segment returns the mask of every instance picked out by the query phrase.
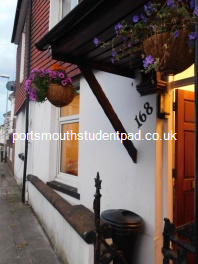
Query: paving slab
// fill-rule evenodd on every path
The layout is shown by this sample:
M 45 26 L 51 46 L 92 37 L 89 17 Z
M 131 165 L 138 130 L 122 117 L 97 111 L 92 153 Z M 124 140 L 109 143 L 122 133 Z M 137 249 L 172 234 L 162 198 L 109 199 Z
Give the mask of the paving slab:
M 19 257 L 19 255 L 18 255 L 16 247 L 14 243 L 6 243 L 6 242 L 0 245 L 0 264 L 7 264 L 9 262 L 14 262 L 18 261 Z
M 64 262 L 54 249 L 50 241 L 36 217 L 31 207 L 21 202 L 21 191 L 10 171 L 6 163 L 0 162 L 0 264 L 64 264 Z

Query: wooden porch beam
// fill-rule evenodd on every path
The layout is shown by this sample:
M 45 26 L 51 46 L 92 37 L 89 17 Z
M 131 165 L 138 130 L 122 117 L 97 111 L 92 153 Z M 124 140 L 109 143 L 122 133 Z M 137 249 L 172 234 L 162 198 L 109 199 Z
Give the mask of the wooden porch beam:
M 126 68 L 124 68 L 117 66 L 112 65 L 98 62 L 94 62 L 90 61 L 89 63 L 90 67 L 95 69 L 110 73 L 115 74 L 126 77 L 133 78 L 135 77 L 135 70 L 130 68 L 129 66 L 128 68 L 128 64 Z
M 91 89 L 105 113 L 116 132 L 119 131 L 119 133 L 127 133 L 118 117 L 108 99 L 102 89 L 102 88 L 95 77 L 91 68 L 86 61 L 78 61 L 78 66 L 81 71 L 81 72 L 88 83 Z M 123 144 L 134 163 L 138 162 L 137 161 L 137 151 L 132 142 L 132 141 L 127 139 L 123 141 Z
M 190 77 L 179 80 L 171 82 L 171 88 L 173 89 L 178 88 L 184 86 L 191 85 L 195 84 L 195 77 L 193 76 L 191 77 Z

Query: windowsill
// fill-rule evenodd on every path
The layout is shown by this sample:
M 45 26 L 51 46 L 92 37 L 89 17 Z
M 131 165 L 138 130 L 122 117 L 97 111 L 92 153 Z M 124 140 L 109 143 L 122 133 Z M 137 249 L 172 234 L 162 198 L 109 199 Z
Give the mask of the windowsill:
M 29 175 L 28 174 L 27 179 L 45 198 L 63 217 L 79 235 L 87 244 L 93 244 L 95 240 L 95 233 L 94 228 L 95 230 L 94 221 L 94 213 L 89 210 L 89 209 L 82 205 L 72 205 L 69 203 L 51 188 L 48 186 L 37 177 L 33 175 Z
M 47 182 L 47 185 L 55 190 L 56 190 L 63 193 L 68 195 L 79 200 L 80 198 L 80 194 L 78 192 L 77 188 L 67 185 L 57 181 L 50 181 L 52 182 Z
M 77 189 L 78 187 L 78 177 L 70 174 L 60 172 L 54 180 L 54 181 L 59 182 L 67 186 L 67 185 L 71 187 L 73 187 Z

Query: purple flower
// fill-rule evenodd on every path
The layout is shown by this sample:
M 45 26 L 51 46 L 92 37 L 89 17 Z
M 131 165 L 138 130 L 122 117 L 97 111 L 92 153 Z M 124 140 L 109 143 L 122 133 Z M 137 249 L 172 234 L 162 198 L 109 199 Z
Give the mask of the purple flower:
M 190 0 L 190 8 L 193 9 L 194 7 L 194 0 Z
M 175 8 L 173 7 L 175 7 L 175 3 L 174 0 L 167 0 L 167 6 Z
M 68 83 L 72 83 L 72 79 L 70 78 L 66 78 L 66 79 Z
M 38 68 L 35 68 L 30 72 L 33 73 L 39 72 L 39 69 Z
M 198 16 L 198 6 L 196 6 L 194 12 L 195 15 Z
M 174 38 L 177 38 L 179 35 L 179 31 L 177 30 L 175 30 L 174 34 Z
M 36 76 L 36 73 L 32 73 L 34 74 L 31 74 L 29 78 L 30 80 L 34 80 Z
M 119 30 L 123 27 L 121 23 L 117 23 L 119 24 L 115 25 L 115 28 L 114 26 L 116 33 L 117 34 Z
M 150 16 L 151 4 L 150 0 L 147 4 L 148 5 L 144 5 L 144 10 L 148 16 Z
M 156 31 L 157 27 L 156 25 L 150 25 L 153 31 Z
M 111 58 L 111 62 L 114 63 L 115 61 L 115 59 L 113 58 Z
M 149 55 L 145 58 L 148 62 L 148 63 L 152 64 L 154 62 L 154 58 L 150 55 Z
M 98 37 L 97 39 L 95 36 L 94 40 L 94 44 L 97 46 L 99 43 Z
M 126 40 L 126 36 L 122 35 L 121 38 L 124 42 Z
M 35 94 L 30 94 L 29 97 L 31 101 L 36 101 L 37 98 Z
M 131 46 L 131 42 L 128 42 L 128 45 L 127 45 L 129 49 Z
M 56 76 L 56 72 L 52 71 L 49 73 L 50 78 L 54 79 Z
M 143 67 L 146 68 L 151 64 L 154 63 L 154 58 L 150 55 L 148 55 L 143 61 Z
M 28 92 L 29 92 L 31 85 L 31 80 L 26 80 L 25 83 L 25 91 Z
M 189 40 L 195 40 L 196 38 L 196 32 L 193 32 L 189 33 L 188 38 L 189 36 Z
M 63 80 L 62 79 L 61 83 L 64 87 L 65 86 L 69 83 L 72 83 L 72 79 L 71 78 L 67 78 Z
M 133 18 L 133 22 L 135 23 L 139 21 L 139 16 L 137 15 L 136 14 Z
M 140 16 L 143 22 L 145 23 L 147 20 L 147 19 L 142 13 L 141 16 Z
M 30 78 L 29 80 L 28 78 L 25 82 L 26 87 L 27 86 L 30 86 L 31 82 Z
M 35 101 L 36 101 L 37 97 L 36 99 L 36 89 L 32 88 L 30 92 L 29 91 L 29 96 L 30 100 Z
M 114 50 L 113 49 L 111 54 L 113 58 L 114 57 L 116 56 L 116 51 Z
M 61 84 L 65 86 L 66 84 L 71 83 L 72 83 L 72 79 L 71 78 L 67 78 L 67 74 L 62 69 L 58 70 L 49 70 L 47 69 L 43 70 L 39 70 L 35 68 L 31 73 L 30 77 L 25 81 L 25 90 L 29 96 L 30 100 L 42 102 L 46 100 L 45 95 L 45 90 L 42 90 L 47 88 L 46 85 L 50 82 Z
M 66 86 L 68 82 L 66 79 L 65 79 L 61 81 L 61 84 L 64 86 Z
M 151 4 L 150 0 L 147 4 L 148 5 L 144 5 L 144 11 L 147 12 L 148 10 L 149 9 L 150 9 Z
M 65 76 L 64 73 L 60 72 L 59 74 L 58 72 L 58 77 L 62 79 L 66 77 Z

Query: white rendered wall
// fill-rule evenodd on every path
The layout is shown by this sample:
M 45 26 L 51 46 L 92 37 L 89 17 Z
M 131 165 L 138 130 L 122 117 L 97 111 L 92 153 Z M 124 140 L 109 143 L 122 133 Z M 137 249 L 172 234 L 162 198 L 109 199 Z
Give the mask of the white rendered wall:
M 21 184 L 22 182 L 23 175 L 24 161 L 19 158 L 18 156 L 21 152 L 22 153 L 24 154 L 25 150 L 25 142 L 24 140 L 20 140 L 20 136 L 18 140 L 15 140 L 15 157 L 14 172 L 14 176 L 18 184 Z M 18 135 L 25 132 L 25 110 L 21 110 L 19 114 L 17 115 L 16 124 L 16 128 L 15 132 L 19 134 Z M 17 135 L 13 137 L 17 138 L 16 139 L 18 138 Z M 25 137 L 21 136 L 22 139 Z
M 38 103 L 30 102 L 29 121 L 29 133 L 33 132 L 31 137 L 31 134 L 29 138 L 28 159 L 28 163 L 27 174 L 33 174 L 41 179 L 45 182 L 53 180 L 56 175 L 57 157 L 57 140 L 50 140 L 49 136 L 47 136 L 47 141 L 45 135 L 42 140 L 35 136 L 36 134 L 41 136 L 43 132 L 44 133 L 57 133 L 58 129 L 57 116 L 57 112 L 59 110 L 47 101 L 44 103 Z
M 157 264 L 162 262 L 161 245 L 163 217 L 162 212 L 162 178 L 161 174 L 162 160 L 162 142 L 153 140 L 147 141 L 144 137 L 146 133 L 156 133 L 156 128 L 160 133 L 162 124 L 157 127 L 156 118 L 156 95 L 143 96 L 142 98 L 136 90 L 136 81 L 131 79 L 101 72 L 97 72 L 96 76 L 119 118 L 128 133 L 141 133 L 141 140 L 134 140 L 133 142 L 138 151 L 137 164 L 134 164 L 131 158 L 124 147 L 119 141 L 107 140 L 95 141 L 85 140 L 79 141 L 79 164 L 78 191 L 80 194 L 80 201 L 63 194 L 60 195 L 73 204 L 82 204 L 92 210 L 95 191 L 94 179 L 99 171 L 102 182 L 102 187 L 101 212 L 108 209 L 127 209 L 138 214 L 143 218 L 145 225 L 144 232 L 139 241 L 137 248 L 137 258 L 133 264 Z M 101 129 L 103 133 L 115 133 L 113 128 L 86 81 L 82 78 L 80 84 L 81 95 L 80 96 L 80 132 L 98 133 Z M 53 180 L 57 175 L 57 142 L 53 141 L 35 141 L 30 140 L 28 155 L 28 173 L 35 175 L 45 182 Z M 47 102 L 43 104 L 30 103 L 30 110 L 29 131 L 36 133 L 58 133 L 58 109 Z M 62 223 L 59 231 L 59 218 L 53 207 L 43 213 L 45 206 L 42 207 L 43 199 L 40 195 L 35 194 L 32 187 L 29 187 L 30 202 L 36 212 L 46 223 L 48 227 L 49 215 L 53 217 L 55 229 L 57 235 L 55 240 L 57 245 L 60 245 L 62 240 L 61 235 Z M 149 103 L 153 110 L 152 114 L 148 115 L 146 120 L 139 129 L 135 120 L 135 116 L 139 117 L 139 112 L 146 114 L 145 103 Z M 76 260 L 82 256 L 82 250 L 77 251 L 75 248 L 75 261 L 71 257 L 68 264 L 83 263 Z M 81 245 L 81 240 L 80 236 L 74 234 L 73 228 L 69 237 L 72 240 L 74 236 Z M 92 258 L 89 258 L 88 262 L 82 262 L 88 264 L 93 264 Z M 89 251 L 85 250 L 87 257 L 89 256 Z M 158 160 L 158 167 L 155 166 Z
M 1 125 L 0 128 L 0 143 L 3 144 L 4 144 L 4 125 Z
M 162 201 L 161 193 L 155 191 L 160 187 L 155 184 L 162 185 L 162 181 L 156 182 L 156 141 L 149 141 L 145 140 L 133 141 L 133 142 L 138 151 L 137 164 L 134 164 L 124 147 L 119 141 L 80 141 L 79 150 L 79 190 L 81 197 L 81 203 L 87 207 L 92 209 L 93 200 L 95 191 L 94 184 L 94 178 L 99 171 L 102 181 L 102 190 L 101 211 L 109 209 L 117 209 L 121 208 L 130 210 L 138 214 L 143 218 L 145 225 L 144 233 L 139 244 L 139 250 L 137 262 L 133 264 L 141 264 L 145 263 L 154 264 L 158 249 L 161 255 L 161 251 L 162 215 L 158 208 L 159 204 L 158 200 Z M 141 97 L 136 90 L 135 81 L 131 79 L 109 74 L 98 72 L 96 75 L 98 80 L 122 123 L 128 133 L 137 133 L 139 131 L 135 117 L 139 115 L 139 111 L 145 112 L 144 105 L 147 101 L 153 108 L 153 113 L 147 116 L 147 120 L 140 128 L 142 134 L 156 132 L 156 95 L 152 95 Z M 80 87 L 81 91 L 80 106 L 80 132 L 97 132 L 101 131 L 111 134 L 114 130 L 85 80 L 81 79 Z M 162 259 L 158 259 L 159 264 Z
M 88 245 L 76 232 L 65 220 L 54 208 L 31 183 L 28 184 L 29 194 L 29 202 L 37 215 L 39 216 L 39 219 L 47 232 L 52 242 L 65 261 L 65 264 L 84 264 L 93 263 L 93 245 Z
M 94 180 L 96 173 L 100 173 L 102 185 L 101 211 L 121 208 L 130 210 L 138 214 L 143 218 L 145 225 L 144 232 L 137 245 L 137 258 L 133 264 L 155 264 L 162 263 L 162 256 L 161 252 L 163 224 L 163 217 L 171 217 L 172 205 L 172 187 L 166 182 L 171 178 L 170 173 L 172 169 L 169 160 L 173 153 L 170 153 L 169 146 L 171 142 L 156 140 L 147 141 L 143 136 L 147 133 L 159 133 L 161 140 L 163 132 L 170 132 L 166 126 L 167 121 L 163 121 L 156 118 L 156 95 L 140 96 L 136 89 L 136 81 L 131 79 L 97 71 L 96 76 L 119 118 L 128 133 L 137 133 L 141 130 L 142 139 L 132 141 L 138 151 L 137 164 L 134 164 L 123 145 L 118 141 L 109 140 L 93 141 L 87 140 L 79 141 L 79 164 L 78 191 L 80 195 L 80 200 L 58 193 L 72 204 L 82 204 L 92 210 L 95 191 Z M 114 130 L 86 81 L 82 78 L 80 84 L 80 132 L 97 133 L 101 131 L 105 133 L 114 133 Z M 92 250 L 75 232 L 72 228 L 64 225 L 57 212 L 49 205 L 44 204 L 42 196 L 37 193 L 33 186 L 29 188 L 30 202 L 36 212 L 45 224 L 49 232 L 53 221 L 55 228 L 54 240 L 59 248 L 63 242 L 61 233 L 69 228 L 69 239 L 85 249 L 83 256 L 83 263 L 93 264 L 93 260 L 90 256 Z M 52 180 L 57 176 L 57 141 L 30 141 L 28 156 L 28 172 L 38 177 L 45 182 Z M 36 133 L 58 133 L 58 109 L 47 102 L 43 104 L 30 103 L 30 110 L 29 131 Z M 23 162 L 18 158 L 18 154 L 24 151 L 24 141 L 15 141 L 15 175 L 21 178 L 23 174 Z M 139 117 L 139 112 L 145 113 L 144 104 L 148 103 L 153 109 L 152 114 L 148 115 L 146 120 L 139 129 L 135 117 Z M 82 255 L 82 250 L 77 251 L 70 248 L 71 252 L 67 253 L 69 260 L 69 264 L 82 263 L 78 262 Z M 17 117 L 17 133 L 24 132 L 25 123 L 25 115 L 22 111 Z M 75 257 L 71 256 L 75 251 Z

